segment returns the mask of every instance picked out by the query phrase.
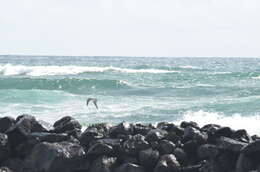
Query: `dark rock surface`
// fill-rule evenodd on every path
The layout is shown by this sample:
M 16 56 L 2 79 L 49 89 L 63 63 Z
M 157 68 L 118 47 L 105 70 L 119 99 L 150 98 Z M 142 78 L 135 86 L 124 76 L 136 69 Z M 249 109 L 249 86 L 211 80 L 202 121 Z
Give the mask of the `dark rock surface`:
M 135 124 L 124 122 L 117 125 L 106 123 L 95 124 L 89 125 L 83 133 L 81 131 L 82 126 L 75 118 L 68 116 L 62 118 L 55 122 L 53 126 L 43 121 L 37 121 L 34 116 L 26 115 L 22 115 L 14 119 L 10 117 L 6 117 L 0 118 L 0 172 L 78 172 L 253 172 L 260 171 L 260 137 L 256 135 L 250 136 L 245 129 L 234 130 L 229 127 L 212 124 L 205 125 L 201 129 L 198 124 L 194 122 L 183 122 L 179 125 L 167 122 L 160 122 L 157 126 L 150 124 Z

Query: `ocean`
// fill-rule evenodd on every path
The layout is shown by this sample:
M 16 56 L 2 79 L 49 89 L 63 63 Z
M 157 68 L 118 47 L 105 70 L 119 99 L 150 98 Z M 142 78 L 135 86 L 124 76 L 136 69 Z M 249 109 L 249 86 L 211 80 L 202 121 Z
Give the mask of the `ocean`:
M 201 127 L 205 124 L 214 123 L 239 129 L 246 129 L 251 134 L 260 134 L 260 58 L 206 58 L 126 57 L 91 57 L 47 56 L 4 56 L 0 57 L 0 116 L 11 116 L 15 117 L 22 114 L 31 114 L 42 120 L 52 123 L 62 117 L 69 115 L 79 120 L 82 125 L 86 126 L 93 123 L 108 122 L 116 124 L 123 121 L 131 122 L 156 123 L 163 121 L 179 123 L 183 121 L 196 121 Z M 93 104 L 86 106 L 86 100 L 90 97 L 98 98 L 98 111 Z

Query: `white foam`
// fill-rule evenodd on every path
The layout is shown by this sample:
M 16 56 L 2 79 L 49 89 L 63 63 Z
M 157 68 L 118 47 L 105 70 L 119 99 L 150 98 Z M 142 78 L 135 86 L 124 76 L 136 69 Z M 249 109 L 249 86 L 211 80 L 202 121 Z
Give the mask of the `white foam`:
M 251 135 L 256 134 L 260 134 L 260 128 L 259 123 L 260 119 L 260 115 L 247 116 L 243 116 L 240 114 L 235 114 L 231 116 L 228 116 L 221 114 L 213 112 L 206 112 L 201 110 L 196 112 L 189 111 L 184 114 L 182 118 L 177 121 L 177 123 L 179 123 L 183 121 L 192 121 L 196 122 L 201 126 L 208 124 L 218 124 L 222 126 L 228 126 L 232 128 L 233 129 L 246 129 Z
M 200 67 L 188 65 L 183 65 L 185 66 L 179 66 L 180 68 L 187 69 L 202 69 Z
M 256 76 L 258 77 L 252 77 L 252 79 L 260 79 L 260 76 Z
M 153 74 L 162 73 L 175 73 L 179 71 L 166 70 L 156 69 L 131 69 L 125 68 L 111 67 L 105 67 L 85 66 L 31 66 L 15 65 L 7 64 L 5 65 L 0 65 L 0 74 L 7 76 L 18 75 L 38 76 L 55 75 L 74 75 L 87 72 L 104 72 L 110 70 L 117 72 L 126 73 L 155 73 Z

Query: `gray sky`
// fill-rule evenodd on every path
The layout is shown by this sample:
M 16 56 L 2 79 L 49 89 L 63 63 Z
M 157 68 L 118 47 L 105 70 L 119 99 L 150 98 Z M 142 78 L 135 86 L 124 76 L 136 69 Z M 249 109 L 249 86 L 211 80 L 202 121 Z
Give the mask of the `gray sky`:
M 0 0 L 0 54 L 23 54 L 46 55 L 73 55 L 142 56 L 239 56 L 243 57 L 250 56 L 260 57 L 260 0 Z

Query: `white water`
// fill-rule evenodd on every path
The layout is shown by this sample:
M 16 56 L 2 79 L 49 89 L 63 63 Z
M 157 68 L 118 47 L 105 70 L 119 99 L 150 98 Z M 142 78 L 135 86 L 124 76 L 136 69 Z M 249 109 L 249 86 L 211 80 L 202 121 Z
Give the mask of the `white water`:
M 102 67 L 82 66 L 33 66 L 15 65 L 7 64 L 5 65 L 0 65 L 0 74 L 7 76 L 19 75 L 38 76 L 62 75 L 74 75 L 87 72 L 103 72 L 111 70 L 112 71 L 124 73 L 155 73 L 153 74 L 160 73 L 175 73 L 179 71 L 168 70 L 154 69 L 132 69 L 115 67 L 109 66 L 111 67 Z

